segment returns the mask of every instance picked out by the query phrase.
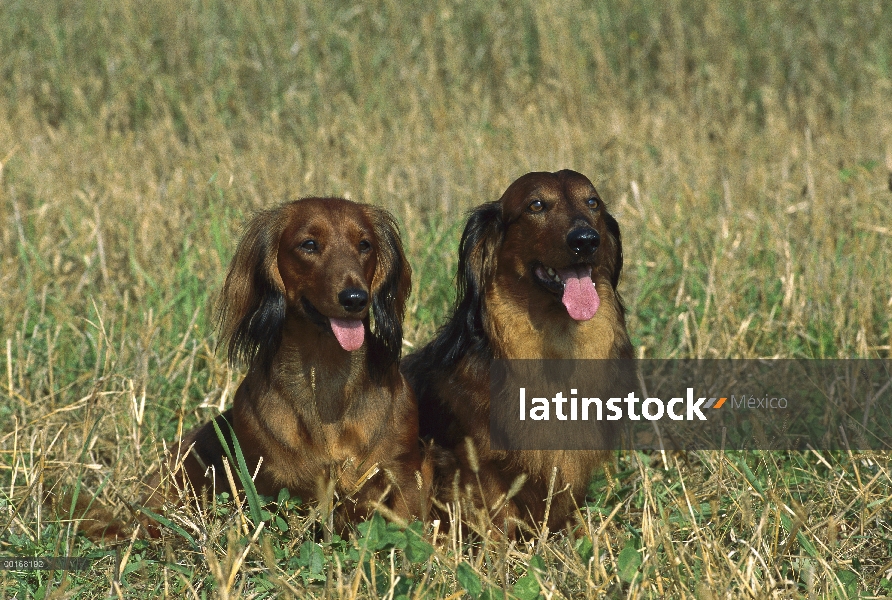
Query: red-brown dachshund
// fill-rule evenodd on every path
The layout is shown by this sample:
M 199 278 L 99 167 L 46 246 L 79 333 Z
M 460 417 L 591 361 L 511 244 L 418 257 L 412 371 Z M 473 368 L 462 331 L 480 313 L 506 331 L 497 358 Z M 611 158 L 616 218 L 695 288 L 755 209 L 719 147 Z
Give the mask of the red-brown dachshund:
M 222 291 L 220 328 L 231 362 L 246 364 L 248 373 L 238 388 L 232 408 L 214 420 L 227 437 L 230 424 L 252 472 L 261 464 L 254 483 L 258 493 L 275 496 L 282 487 L 306 500 L 319 499 L 320 491 L 333 481 L 335 491 L 348 508 L 339 516 L 351 520 L 367 516 L 378 501 L 403 518 L 424 517 L 425 505 L 415 397 L 399 371 L 404 309 L 410 289 L 411 272 L 392 217 L 384 210 L 336 198 L 304 198 L 258 214 L 250 222 L 236 252 Z M 222 461 L 225 453 L 211 422 L 185 437 L 178 451 L 186 457 L 172 481 L 197 490 L 230 491 Z M 146 502 L 151 507 L 171 497 L 171 490 L 162 486 Z
M 471 214 L 460 243 L 457 302 L 452 316 L 433 341 L 403 361 L 403 370 L 419 398 L 421 434 L 457 457 L 462 482 L 482 491 L 484 503 L 498 527 L 516 517 L 539 527 L 544 519 L 552 470 L 558 467 L 548 521 L 551 530 L 562 526 L 583 500 L 594 470 L 608 458 L 608 451 L 498 451 L 490 449 L 489 373 L 493 359 L 580 359 L 633 358 L 633 351 L 626 329 L 623 304 L 616 290 L 623 262 L 620 229 L 590 181 L 579 173 L 568 171 L 528 173 L 512 183 L 498 201 L 482 205 Z M 455 468 L 441 465 L 437 472 L 438 486 L 448 500 Z M 508 502 L 503 502 L 513 483 L 522 473 L 528 478 L 521 491 Z M 465 437 L 472 439 L 477 458 L 467 455 Z

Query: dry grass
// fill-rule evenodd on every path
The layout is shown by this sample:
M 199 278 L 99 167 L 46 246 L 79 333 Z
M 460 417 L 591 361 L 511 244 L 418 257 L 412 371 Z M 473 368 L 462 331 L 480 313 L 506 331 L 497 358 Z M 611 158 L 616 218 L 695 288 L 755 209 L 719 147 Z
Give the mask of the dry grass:
M 117 512 L 136 494 L 138 480 L 180 431 L 208 419 L 230 398 L 238 378 L 215 353 L 212 306 L 244 218 L 254 209 L 302 195 L 341 195 L 382 205 L 397 213 L 416 273 L 406 340 L 417 345 L 430 336 L 451 303 L 457 239 L 466 209 L 497 197 L 514 178 L 530 170 L 576 169 L 592 177 L 623 229 L 627 264 L 622 285 L 634 342 L 645 357 L 891 357 L 892 349 L 892 12 L 881 2 L 769 2 L 745 8 L 698 1 L 618 3 L 607 9 L 580 2 L 377 4 L 157 2 L 148 10 L 141 3 L 7 2 L 0 5 L 0 341 L 0 555 L 86 554 L 94 549 L 38 501 L 49 488 L 84 486 Z M 439 597 L 469 589 L 506 586 L 517 595 L 630 597 L 816 596 L 890 593 L 892 463 L 887 453 L 848 454 L 704 453 L 681 455 L 618 455 L 611 473 L 594 482 L 582 539 L 536 536 L 530 545 L 437 537 L 432 557 L 416 563 L 387 542 L 312 544 L 320 526 L 313 514 L 281 507 L 289 532 L 268 526 L 255 538 L 223 507 L 218 515 L 183 515 L 182 526 L 200 541 L 194 550 L 175 532 L 159 543 L 125 545 L 116 575 L 115 554 L 106 552 L 89 574 L 0 572 L 1 597 L 185 596 L 318 595 Z M 322 581 L 307 576 L 321 559 Z M 368 525 L 356 540 L 376 539 Z

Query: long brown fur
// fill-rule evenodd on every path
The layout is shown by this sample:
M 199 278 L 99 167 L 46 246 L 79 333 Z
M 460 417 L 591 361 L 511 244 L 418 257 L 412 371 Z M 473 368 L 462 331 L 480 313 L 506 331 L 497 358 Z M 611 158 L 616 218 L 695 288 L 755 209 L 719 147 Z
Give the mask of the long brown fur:
M 340 524 L 368 516 L 375 506 L 383 505 L 403 520 L 426 515 L 428 473 L 423 473 L 415 396 L 399 371 L 403 316 L 412 276 L 392 217 L 381 209 L 336 198 L 306 198 L 257 214 L 247 227 L 228 271 L 220 305 L 220 329 L 232 363 L 245 363 L 248 373 L 238 388 L 232 408 L 186 436 L 171 454 L 171 466 L 150 482 L 153 491 L 144 503 L 152 509 L 177 496 L 176 489 L 212 492 L 231 491 L 223 465 L 224 449 L 214 428 L 215 422 L 231 444 L 230 425 L 252 474 L 260 464 L 254 484 L 260 494 L 275 496 L 283 487 L 305 500 L 319 500 L 332 487 L 345 506 L 337 518 Z M 366 333 L 361 348 L 347 351 L 335 337 L 329 318 L 361 318 Z M 349 312 L 338 296 L 347 289 L 368 293 L 368 304 L 357 312 Z
M 462 488 L 479 489 L 477 501 L 499 527 L 508 522 L 508 534 L 513 534 L 512 519 L 521 519 L 539 528 L 548 512 L 547 526 L 552 530 L 563 526 L 583 500 L 593 472 L 609 457 L 609 451 L 499 451 L 490 449 L 489 369 L 493 359 L 632 359 L 633 351 L 626 329 L 623 304 L 616 289 L 622 267 L 620 230 L 587 177 L 567 169 L 557 173 L 531 172 L 512 183 L 498 201 L 482 205 L 470 215 L 460 244 L 457 304 L 449 321 L 429 344 L 403 361 L 403 370 L 417 394 L 421 418 L 421 435 L 452 454 L 457 461 L 442 460 L 436 476 L 441 499 L 453 500 L 453 476 L 458 469 Z M 558 269 L 581 263 L 592 265 L 592 275 L 601 303 L 595 315 L 587 321 L 575 321 L 561 302 L 561 296 L 537 282 L 535 268 L 542 265 Z M 568 233 L 583 229 L 596 231 L 600 244 L 592 254 L 581 257 L 569 247 Z M 528 477 L 522 489 L 508 502 L 503 501 L 520 475 Z M 557 468 L 550 504 L 547 500 L 554 467 Z M 474 444 L 470 456 L 466 437 Z

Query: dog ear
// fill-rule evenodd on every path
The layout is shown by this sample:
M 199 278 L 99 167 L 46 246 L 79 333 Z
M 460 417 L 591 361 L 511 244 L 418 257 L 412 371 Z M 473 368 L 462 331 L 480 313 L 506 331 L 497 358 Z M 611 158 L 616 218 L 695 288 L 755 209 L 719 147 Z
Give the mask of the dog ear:
M 496 253 L 501 243 L 503 234 L 501 201 L 485 203 L 472 212 L 466 225 L 460 242 L 457 289 L 456 316 L 465 315 L 464 329 L 475 338 L 483 335 L 485 318 L 483 299 L 487 282 L 491 279 L 495 266 Z
M 484 323 L 486 319 L 483 299 L 486 286 L 494 273 L 496 254 L 501 244 L 504 233 L 501 201 L 495 201 L 480 206 L 471 213 L 465 226 L 459 247 L 456 302 L 452 315 L 434 339 L 417 353 L 410 356 L 407 360 L 417 365 L 428 363 L 433 368 L 447 368 L 470 353 L 485 350 L 487 343 Z M 426 384 L 426 377 L 413 382 L 417 394 Z M 421 419 L 433 418 L 427 413 L 423 413 Z M 407 372 L 411 374 L 414 368 L 409 366 Z
M 615 241 L 615 256 L 612 258 L 614 263 L 611 278 L 611 285 L 616 291 L 620 277 L 623 265 L 623 256 L 621 236 L 618 224 L 614 217 L 605 211 L 603 217 L 608 231 Z
M 230 266 L 222 291 L 219 305 L 218 324 L 221 335 L 219 343 L 227 346 L 229 362 L 234 365 L 241 363 L 253 369 L 257 366 L 268 367 L 281 342 L 286 309 L 284 284 L 277 266 L 279 242 L 286 223 L 284 206 L 256 214 L 246 227 Z
M 377 263 L 371 286 L 372 337 L 376 348 L 367 354 L 375 376 L 382 376 L 400 358 L 403 332 L 402 327 L 407 302 L 411 289 L 411 267 L 404 253 L 397 224 L 387 211 L 374 207 L 367 207 L 377 240 Z

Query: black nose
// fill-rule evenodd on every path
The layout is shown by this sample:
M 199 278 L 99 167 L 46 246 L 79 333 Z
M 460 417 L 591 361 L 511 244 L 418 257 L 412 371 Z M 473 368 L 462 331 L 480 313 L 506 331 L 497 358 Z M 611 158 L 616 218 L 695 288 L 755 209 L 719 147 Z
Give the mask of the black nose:
M 338 293 L 338 299 L 343 308 L 349 312 L 358 312 L 364 309 L 368 302 L 368 293 L 363 290 L 355 288 L 348 288 Z
M 589 227 L 581 227 L 571 231 L 567 236 L 567 244 L 576 255 L 583 256 L 591 255 L 599 247 L 600 241 L 600 237 L 597 231 Z

